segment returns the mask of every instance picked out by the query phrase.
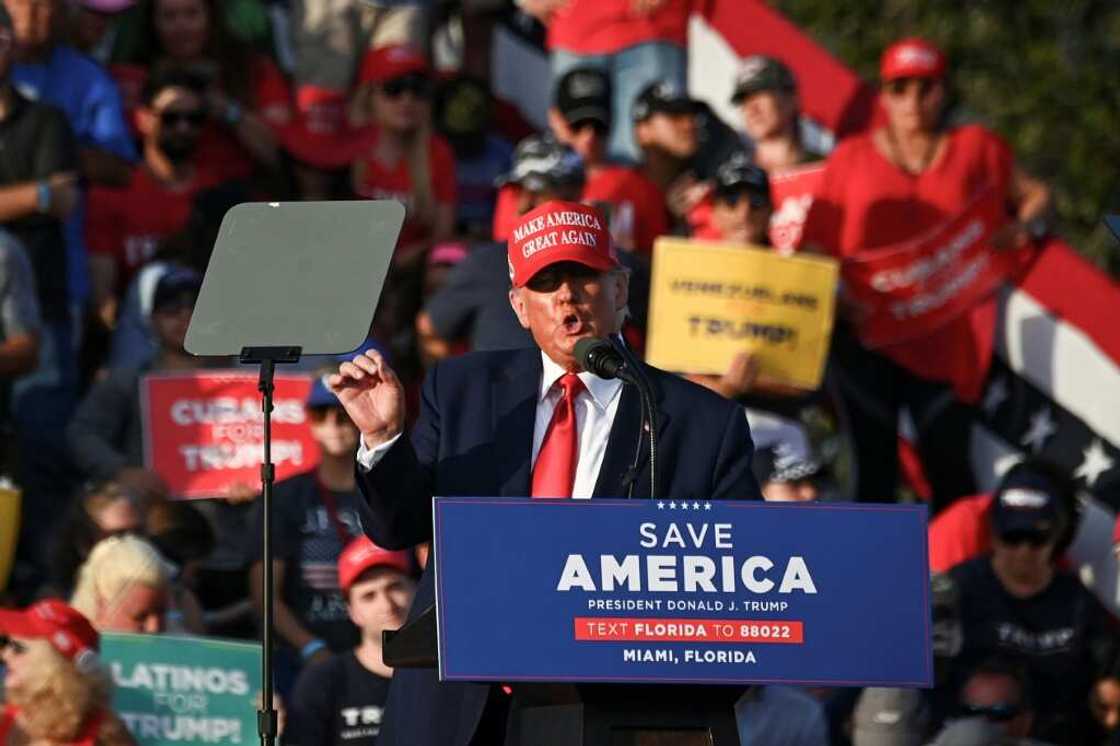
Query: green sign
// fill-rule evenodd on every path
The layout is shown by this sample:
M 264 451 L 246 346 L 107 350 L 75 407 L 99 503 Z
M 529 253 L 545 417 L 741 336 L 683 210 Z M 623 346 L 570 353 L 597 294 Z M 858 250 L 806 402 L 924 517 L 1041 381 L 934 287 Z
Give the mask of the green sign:
M 257 740 L 256 715 L 261 649 L 259 645 L 206 638 L 106 633 L 101 636 L 101 657 L 111 672 L 115 686 L 113 706 L 139 744 L 149 746 L 189 743 L 218 744 L 250 744 Z

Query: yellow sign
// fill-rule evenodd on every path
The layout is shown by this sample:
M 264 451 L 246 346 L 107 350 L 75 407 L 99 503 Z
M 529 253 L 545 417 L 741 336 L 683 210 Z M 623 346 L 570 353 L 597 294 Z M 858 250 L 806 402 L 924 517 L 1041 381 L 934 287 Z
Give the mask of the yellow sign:
M 6 589 L 13 565 L 20 526 L 20 514 L 22 491 L 4 480 L 0 484 L 0 590 Z
M 834 300 L 838 279 L 838 264 L 834 260 L 816 256 L 781 256 L 772 250 L 660 237 L 655 243 L 646 360 L 656 367 L 685 373 L 724 374 L 736 354 L 745 350 L 754 352 L 760 364 L 759 381 L 812 390 L 819 387 L 823 375 L 834 317 Z

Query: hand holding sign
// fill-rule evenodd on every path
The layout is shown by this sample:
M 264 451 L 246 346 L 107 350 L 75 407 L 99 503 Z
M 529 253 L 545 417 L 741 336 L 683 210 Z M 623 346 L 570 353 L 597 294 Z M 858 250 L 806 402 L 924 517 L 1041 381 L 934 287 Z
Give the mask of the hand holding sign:
M 369 350 L 340 365 L 339 372 L 328 377 L 327 384 L 343 404 L 348 414 L 361 433 L 363 441 L 367 447 L 372 448 L 388 442 L 403 432 L 405 419 L 405 400 L 403 386 L 395 373 L 376 350 Z

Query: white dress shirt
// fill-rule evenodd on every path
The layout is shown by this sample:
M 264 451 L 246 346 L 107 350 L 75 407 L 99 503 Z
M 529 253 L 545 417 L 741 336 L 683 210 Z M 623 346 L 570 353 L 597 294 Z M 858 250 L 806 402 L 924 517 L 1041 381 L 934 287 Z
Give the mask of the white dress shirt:
M 622 382 L 616 379 L 604 379 L 582 371 L 578 376 L 586 388 L 576 396 L 575 411 L 579 450 L 572 495 L 576 499 L 587 499 L 591 497 L 603 462 L 613 423 L 621 396 Z M 562 395 L 560 387 L 554 384 L 567 372 L 541 351 L 543 368 L 536 408 L 531 457 L 531 465 L 535 464 L 555 408 Z M 358 463 L 364 471 L 369 471 L 379 462 L 400 436 L 370 450 L 362 440 L 357 456 Z

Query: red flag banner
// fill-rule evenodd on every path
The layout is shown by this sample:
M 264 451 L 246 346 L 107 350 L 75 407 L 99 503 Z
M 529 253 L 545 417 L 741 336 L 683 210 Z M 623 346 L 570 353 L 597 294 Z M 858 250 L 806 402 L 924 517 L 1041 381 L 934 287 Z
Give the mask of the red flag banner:
M 257 373 L 230 371 L 197 372 L 147 375 L 141 382 L 145 466 L 155 471 L 167 482 L 171 494 L 179 498 L 221 497 L 235 484 L 246 484 L 261 489 L 260 466 L 263 455 L 263 419 Z M 275 465 L 277 482 L 316 466 L 320 455 L 309 429 L 304 404 L 312 382 L 308 376 L 276 374 L 272 420 L 272 460 Z
M 1019 253 L 1014 251 L 993 251 L 987 243 L 993 231 L 1005 222 L 1002 204 L 992 189 L 985 189 L 961 213 L 938 228 L 916 239 L 892 246 L 861 252 L 858 256 L 845 260 L 841 268 L 844 300 L 855 307 L 859 336 L 866 346 L 876 348 L 925 336 L 971 308 L 990 294 L 1019 264 Z
M 770 176 L 771 199 L 774 210 L 770 222 L 769 233 L 771 244 L 780 254 L 789 254 L 795 251 L 800 241 L 803 227 L 810 207 L 823 175 L 825 162 L 814 163 L 774 172 Z

